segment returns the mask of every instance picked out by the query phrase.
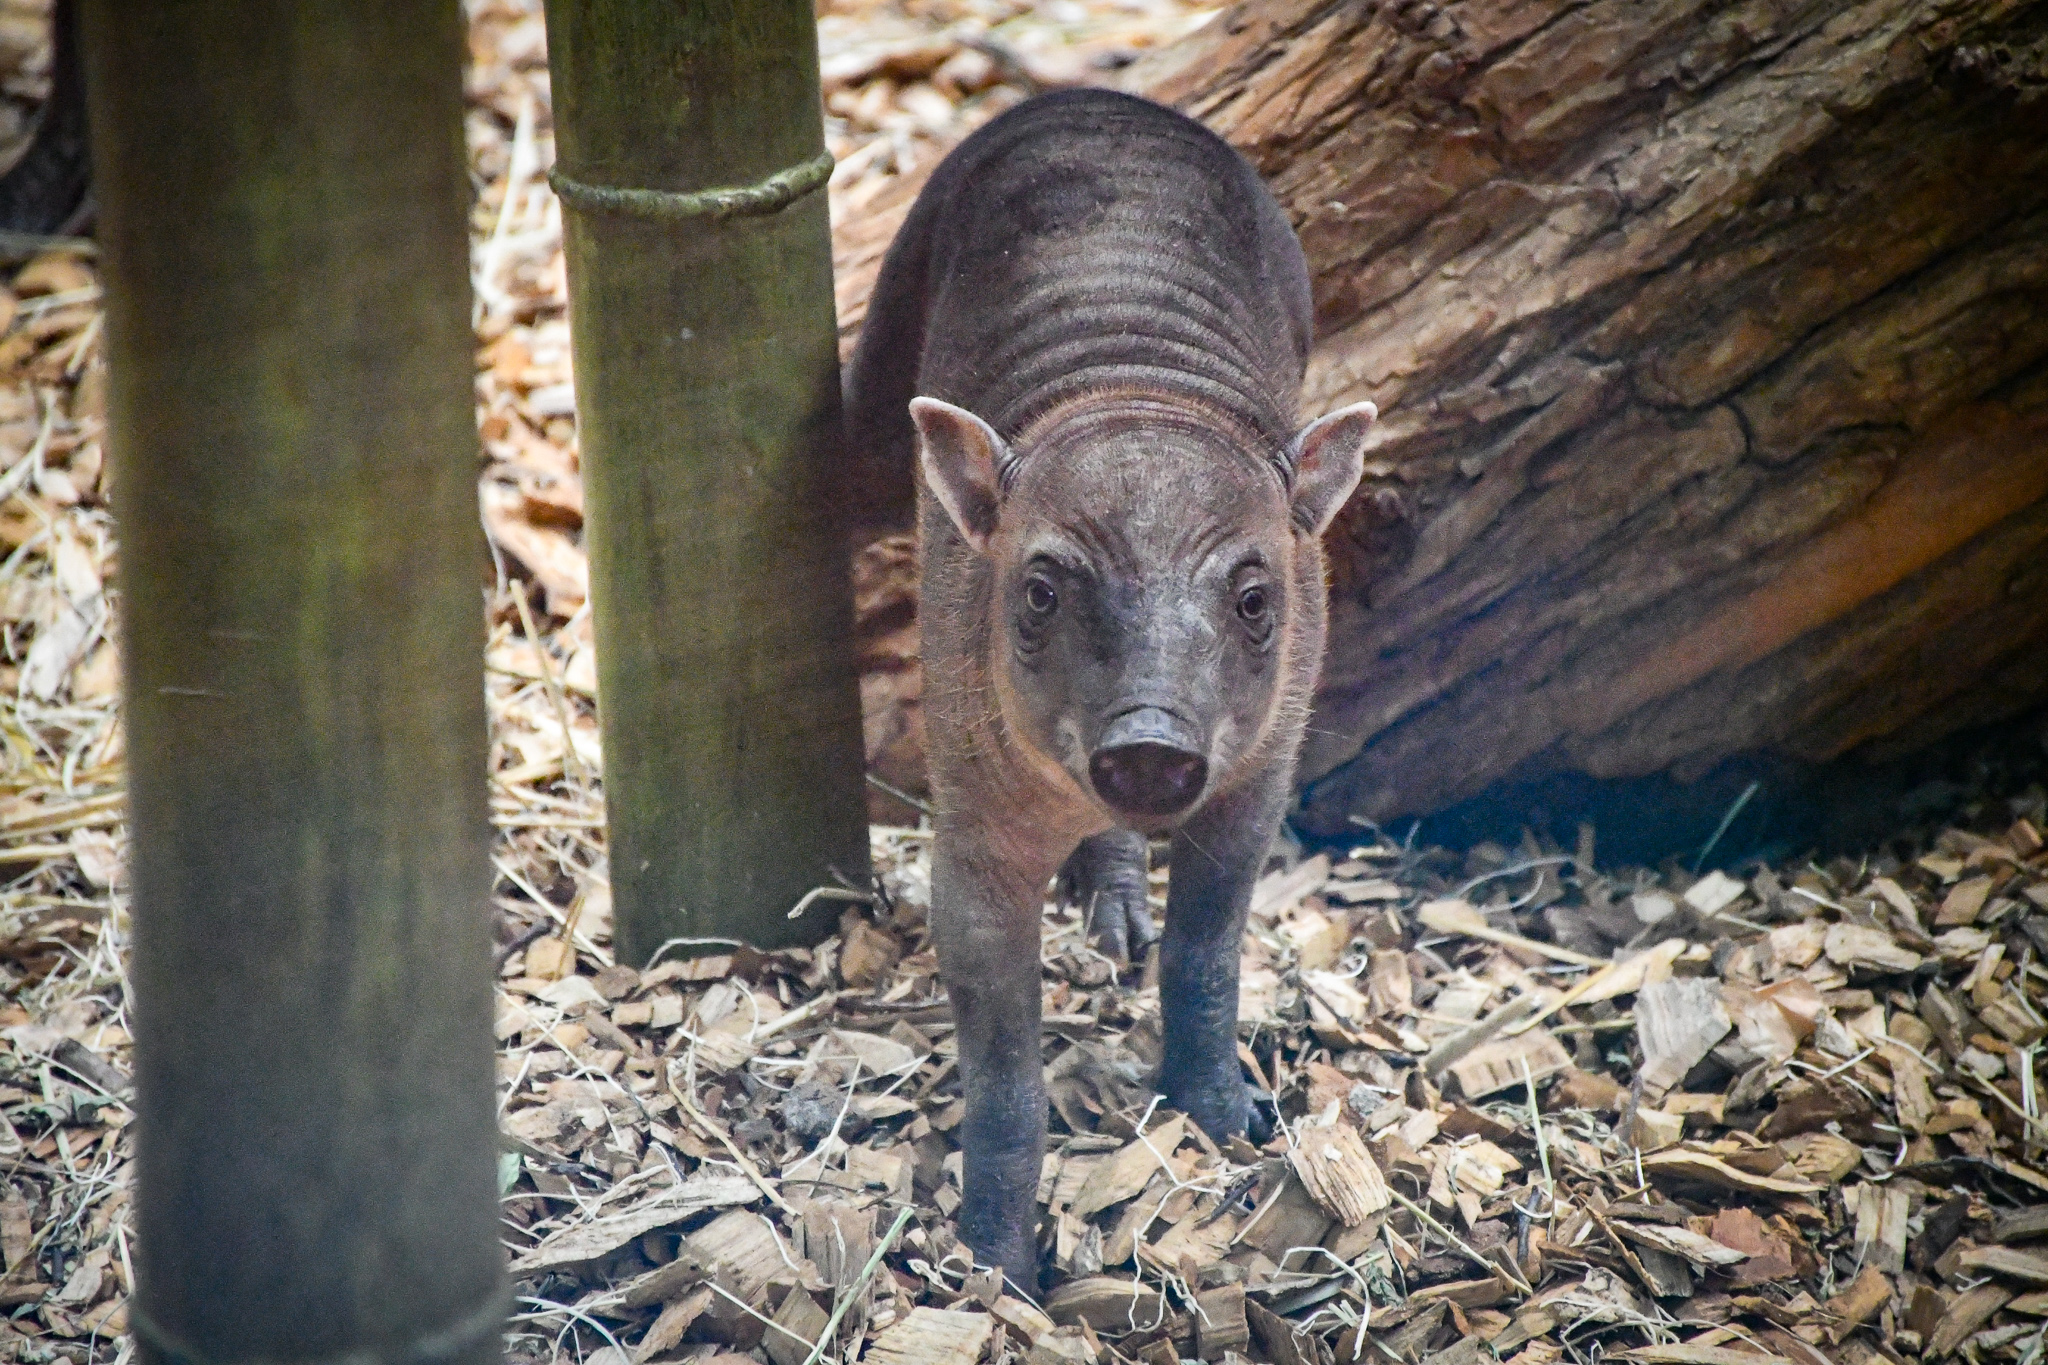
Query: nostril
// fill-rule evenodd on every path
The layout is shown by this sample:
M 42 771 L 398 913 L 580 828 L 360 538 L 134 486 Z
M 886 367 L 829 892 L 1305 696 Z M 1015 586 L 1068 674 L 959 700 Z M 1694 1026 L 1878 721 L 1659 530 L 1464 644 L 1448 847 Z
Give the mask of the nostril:
M 1183 811 L 1199 797 L 1206 779 L 1206 761 L 1201 755 L 1157 742 L 1137 742 L 1100 750 L 1091 759 L 1091 777 L 1098 794 L 1115 809 L 1146 816 L 1165 816 Z

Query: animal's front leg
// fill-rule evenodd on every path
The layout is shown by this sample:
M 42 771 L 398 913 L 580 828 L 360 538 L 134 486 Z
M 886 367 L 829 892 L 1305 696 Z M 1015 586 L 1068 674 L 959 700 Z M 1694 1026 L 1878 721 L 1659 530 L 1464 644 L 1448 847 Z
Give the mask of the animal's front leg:
M 1240 1071 L 1236 1035 L 1240 953 L 1251 892 L 1268 845 L 1284 810 L 1288 777 L 1284 772 L 1251 783 L 1198 812 L 1174 837 L 1167 914 L 1160 955 L 1160 996 L 1165 1045 L 1160 1087 L 1170 1104 L 1194 1119 L 1211 1138 L 1219 1140 L 1245 1132 L 1250 1115 L 1250 1095 Z
M 1040 1045 L 1040 921 L 1044 884 L 1058 860 L 1005 859 L 984 831 L 941 824 L 935 835 L 931 920 L 941 973 L 953 1005 L 966 1112 L 960 1135 L 964 1158 L 964 1199 L 959 1218 L 960 1233 L 982 1264 L 998 1265 L 1025 1292 L 1036 1295 L 1035 1195 L 1044 1145 L 1047 1111 Z

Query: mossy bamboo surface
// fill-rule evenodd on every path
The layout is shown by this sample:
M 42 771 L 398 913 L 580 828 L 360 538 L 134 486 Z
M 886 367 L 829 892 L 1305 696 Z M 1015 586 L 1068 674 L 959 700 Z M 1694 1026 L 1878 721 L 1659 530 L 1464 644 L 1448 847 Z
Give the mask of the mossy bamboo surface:
M 733 938 L 765 946 L 816 940 L 836 921 L 826 901 L 795 922 L 786 913 L 813 887 L 867 876 L 861 745 L 843 534 L 826 475 L 839 438 L 839 391 L 825 194 L 817 189 L 778 212 L 679 220 L 565 207 L 580 438 L 586 490 L 619 958 L 637 965 L 669 938 Z M 597 189 L 681 193 L 752 185 L 816 159 L 822 150 L 814 21 L 807 0 L 737 0 L 669 5 L 564 0 L 547 13 L 560 173 Z
M 138 1290 L 130 1311 L 146 1361 L 496 1359 L 505 1288 L 496 1219 L 480 574 L 461 116 L 462 29 L 455 4 L 358 6 L 337 0 L 192 0 L 155 6 L 90 0 L 83 19 L 108 298 L 110 441 L 123 546 L 140 1144 Z

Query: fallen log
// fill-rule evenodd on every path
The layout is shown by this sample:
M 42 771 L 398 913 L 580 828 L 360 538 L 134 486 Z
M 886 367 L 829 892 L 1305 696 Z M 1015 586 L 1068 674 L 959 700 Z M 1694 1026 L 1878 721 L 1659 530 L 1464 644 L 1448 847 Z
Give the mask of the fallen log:
M 1711 3 L 1248 0 L 1126 73 L 1125 83 L 1199 116 L 1250 156 L 1291 212 L 1315 274 L 1320 339 L 1304 401 L 1310 412 L 1369 397 L 1383 410 L 1365 487 L 1332 530 L 1332 645 L 1304 763 L 1303 823 L 1316 830 L 1439 810 L 1502 783 L 1557 773 L 1688 780 L 1746 752 L 1806 765 L 1900 753 L 2048 704 L 2048 101 L 2048 6 L 2032 0 Z M 904 599 L 869 686 L 872 753 L 894 783 L 915 783 L 915 679 L 903 662 Z M 873 267 L 915 189 L 914 179 L 839 229 L 841 327 L 855 329 Z

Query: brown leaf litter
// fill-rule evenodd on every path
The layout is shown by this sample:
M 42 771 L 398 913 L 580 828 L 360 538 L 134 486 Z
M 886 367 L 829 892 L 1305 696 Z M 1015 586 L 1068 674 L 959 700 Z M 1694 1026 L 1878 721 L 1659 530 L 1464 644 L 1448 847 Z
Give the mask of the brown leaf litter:
M 1692 877 L 1675 868 L 1597 871 L 1591 845 L 1445 852 L 1375 841 L 1279 866 L 1260 884 L 1243 963 L 1241 1057 L 1266 1097 L 1272 1140 L 1218 1142 L 1158 1104 L 1146 1084 L 1159 1050 L 1156 987 L 1091 950 L 1071 910 L 1046 920 L 1044 1044 L 1053 1129 L 1040 1188 L 1047 1293 L 1028 1303 L 973 1267 L 957 1241 L 959 1085 L 950 1021 L 925 929 L 927 835 L 877 828 L 882 895 L 819 948 L 618 965 L 612 960 L 581 501 L 541 22 L 535 7 L 483 0 L 469 7 L 482 506 L 499 567 L 489 639 L 506 1244 L 521 1296 L 507 1351 L 519 1358 L 805 1365 L 863 1357 L 883 1365 L 1171 1365 L 1175 1360 L 1474 1365 L 1493 1355 L 1529 1365 L 1613 1355 L 1654 1365 L 1874 1365 L 1879 1357 L 2039 1363 L 2048 1319 L 2048 1194 L 2038 1073 L 2048 941 L 2048 799 L 2039 788 L 1870 858 Z M 0 865 L 0 1361 L 120 1358 L 132 1272 L 121 763 L 96 272 L 90 253 L 57 248 L 23 264 L 0 297 L 0 685 Z M 1085 78 L 1181 31 L 1204 12 L 1162 3 L 835 3 L 820 18 L 838 213 L 858 210 L 904 169 L 1034 87 Z M 870 691 L 915 693 L 901 592 L 905 549 L 881 547 L 860 575 Z M 885 778 L 888 736 L 869 738 Z

